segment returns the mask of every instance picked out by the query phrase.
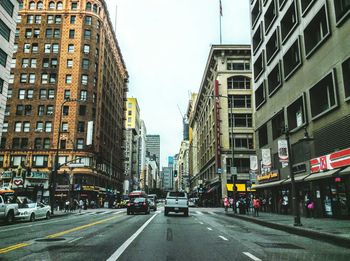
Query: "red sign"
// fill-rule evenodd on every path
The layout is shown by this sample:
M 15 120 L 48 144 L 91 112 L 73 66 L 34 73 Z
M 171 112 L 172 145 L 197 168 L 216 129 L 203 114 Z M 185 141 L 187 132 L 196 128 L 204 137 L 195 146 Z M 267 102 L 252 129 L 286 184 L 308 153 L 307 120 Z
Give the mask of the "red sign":
M 216 151 L 215 149 L 216 156 L 215 154 L 216 161 L 216 165 L 217 169 L 220 169 L 221 167 L 221 150 L 220 123 L 220 110 L 219 91 L 219 83 L 217 79 L 215 82 L 215 96 L 216 96 L 214 105 L 215 115 L 215 121 L 216 129 L 215 133 L 216 139 Z
M 316 158 L 310 160 L 310 167 L 311 173 L 316 173 L 321 171 L 325 171 L 333 169 L 335 169 L 343 167 L 348 166 L 350 165 L 350 148 L 342 150 L 323 156 Z

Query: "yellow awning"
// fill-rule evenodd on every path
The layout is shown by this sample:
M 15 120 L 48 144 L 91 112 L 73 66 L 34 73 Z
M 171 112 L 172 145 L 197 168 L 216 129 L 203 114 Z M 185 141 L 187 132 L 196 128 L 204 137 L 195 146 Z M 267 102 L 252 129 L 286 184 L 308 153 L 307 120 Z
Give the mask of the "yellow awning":
M 248 187 L 246 191 L 246 185 L 244 184 L 236 184 L 237 190 L 237 192 L 244 192 L 249 191 L 247 192 L 256 191 L 254 188 L 255 184 L 252 184 L 252 188 L 250 188 Z M 233 191 L 233 184 L 226 184 L 227 190 L 231 192 Z

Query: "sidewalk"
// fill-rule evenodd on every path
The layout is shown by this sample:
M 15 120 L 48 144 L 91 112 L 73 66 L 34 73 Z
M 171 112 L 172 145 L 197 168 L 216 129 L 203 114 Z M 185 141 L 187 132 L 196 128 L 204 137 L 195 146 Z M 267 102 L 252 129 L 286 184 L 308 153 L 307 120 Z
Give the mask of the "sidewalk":
M 293 225 L 294 221 L 294 216 L 290 215 L 284 215 L 272 213 L 260 212 L 258 217 L 253 217 L 252 214 L 246 215 L 235 214 L 235 213 L 229 211 L 227 215 L 247 221 L 256 223 L 261 225 L 295 234 L 311 238 L 328 242 L 336 245 L 340 245 L 344 247 L 350 248 L 350 220 L 340 220 L 328 218 L 309 218 L 301 217 L 301 222 L 303 226 L 297 227 Z

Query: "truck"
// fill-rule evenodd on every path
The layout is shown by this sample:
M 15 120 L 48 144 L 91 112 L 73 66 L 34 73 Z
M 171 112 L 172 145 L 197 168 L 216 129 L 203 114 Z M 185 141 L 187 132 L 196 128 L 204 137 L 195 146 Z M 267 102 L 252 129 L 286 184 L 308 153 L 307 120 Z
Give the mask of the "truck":
M 9 189 L 0 189 L 0 220 L 2 220 L 9 224 L 13 223 L 15 219 L 16 216 L 19 215 L 18 204 L 15 198 L 14 191 Z
M 189 212 L 188 204 L 188 200 L 187 193 L 183 192 L 175 191 L 177 192 L 168 192 L 166 197 L 164 209 L 164 215 L 167 216 L 169 212 L 174 212 L 176 213 L 183 212 L 184 216 L 188 216 Z

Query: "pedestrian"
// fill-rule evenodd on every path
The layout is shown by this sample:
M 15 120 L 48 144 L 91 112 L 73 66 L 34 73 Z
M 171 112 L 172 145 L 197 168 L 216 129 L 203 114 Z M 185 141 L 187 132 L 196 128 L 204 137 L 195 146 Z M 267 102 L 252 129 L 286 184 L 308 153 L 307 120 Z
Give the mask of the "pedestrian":
M 82 208 L 83 210 L 84 204 L 84 203 L 82 199 L 80 199 L 79 202 L 79 213 L 81 213 Z
M 308 212 L 308 217 L 312 217 L 313 219 L 314 215 L 314 201 L 310 198 L 307 206 Z
M 224 200 L 224 204 L 225 212 L 227 212 L 229 205 L 229 201 L 227 197 L 225 197 Z
M 70 201 L 67 199 L 65 203 L 65 212 L 68 212 L 69 210 Z
M 282 205 L 283 213 L 287 215 L 288 213 L 288 208 L 289 200 L 287 194 L 284 194 L 283 198 L 282 199 Z
M 254 215 L 255 217 L 259 217 L 259 210 L 261 205 L 260 200 L 256 195 L 253 200 Z

